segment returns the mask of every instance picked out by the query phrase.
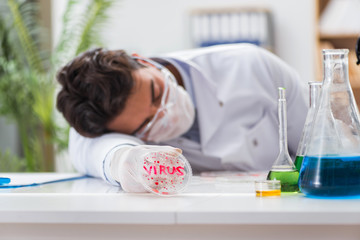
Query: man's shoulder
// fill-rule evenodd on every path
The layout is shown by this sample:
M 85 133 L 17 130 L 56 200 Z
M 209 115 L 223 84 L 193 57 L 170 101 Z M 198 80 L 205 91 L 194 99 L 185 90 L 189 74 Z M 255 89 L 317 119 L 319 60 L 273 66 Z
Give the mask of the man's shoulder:
M 207 47 L 190 49 L 179 51 L 173 52 L 166 54 L 167 57 L 178 58 L 185 60 L 194 59 L 194 58 L 208 55 L 217 54 L 221 54 L 232 53 L 235 51 L 240 51 L 245 52 L 252 51 L 256 51 L 260 49 L 258 46 L 250 44 L 245 43 L 242 43 L 238 44 L 230 44 L 218 45 Z

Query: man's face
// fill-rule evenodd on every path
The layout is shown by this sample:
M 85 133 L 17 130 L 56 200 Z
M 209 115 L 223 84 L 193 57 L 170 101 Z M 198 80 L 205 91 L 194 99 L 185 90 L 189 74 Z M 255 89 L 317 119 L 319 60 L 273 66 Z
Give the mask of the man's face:
M 124 110 L 110 122 L 107 126 L 109 130 L 121 133 L 132 135 L 144 127 L 154 116 L 160 106 L 165 84 L 163 76 L 159 70 L 153 67 L 145 67 L 137 70 L 132 73 L 135 83 L 132 93 L 127 100 Z

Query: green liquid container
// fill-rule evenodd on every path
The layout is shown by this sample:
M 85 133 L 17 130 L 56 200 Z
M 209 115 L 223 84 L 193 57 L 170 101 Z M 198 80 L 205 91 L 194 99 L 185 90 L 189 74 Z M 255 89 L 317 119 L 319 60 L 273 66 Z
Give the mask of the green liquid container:
M 295 165 L 296 169 L 300 172 L 300 171 L 304 157 L 305 156 L 296 156 L 295 161 Z
M 281 191 L 291 193 L 291 192 L 296 193 L 294 192 L 299 192 L 298 182 L 299 176 L 299 172 L 296 170 L 292 170 L 294 171 L 270 171 L 267 177 L 268 180 L 280 180 L 281 186 Z
M 296 168 L 290 156 L 288 151 L 287 138 L 287 126 L 286 111 L 286 107 L 285 88 L 279 88 L 278 110 L 279 124 L 279 145 L 280 149 L 279 154 L 268 175 L 266 180 L 280 180 L 281 188 L 281 192 L 288 192 L 293 193 L 299 191 L 298 184 L 299 172 Z

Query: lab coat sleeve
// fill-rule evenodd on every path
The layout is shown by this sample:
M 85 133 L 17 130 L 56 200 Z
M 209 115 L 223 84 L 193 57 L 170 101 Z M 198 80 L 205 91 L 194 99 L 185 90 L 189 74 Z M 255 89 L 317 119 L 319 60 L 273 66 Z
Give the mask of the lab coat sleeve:
M 134 146 L 143 144 L 143 142 L 136 138 L 125 134 L 113 133 L 105 134 L 99 137 L 91 138 L 83 137 L 72 128 L 70 129 L 69 148 L 69 155 L 74 167 L 79 172 L 91 176 L 101 178 L 114 185 L 121 185 L 112 177 L 110 170 L 111 162 L 115 152 L 124 147 Z

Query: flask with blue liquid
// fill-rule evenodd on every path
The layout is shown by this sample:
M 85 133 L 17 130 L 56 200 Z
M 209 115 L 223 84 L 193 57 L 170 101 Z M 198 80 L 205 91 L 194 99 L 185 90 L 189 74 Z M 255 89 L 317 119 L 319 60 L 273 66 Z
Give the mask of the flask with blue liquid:
M 301 190 L 305 195 L 315 197 L 341 197 L 360 196 L 360 126 L 359 113 L 349 81 L 348 70 L 348 49 L 332 49 L 330 50 L 323 50 L 323 61 L 324 76 L 322 88 L 311 128 L 311 135 L 309 142 L 300 171 L 299 184 Z
M 313 122 L 314 116 L 318 102 L 318 98 L 320 94 L 321 90 L 322 82 L 308 82 L 309 86 L 309 108 L 303 129 L 302 135 L 300 140 L 296 154 L 295 163 L 294 163 L 297 170 L 300 171 L 304 156 L 309 143 L 309 139 L 311 135 L 311 127 Z

